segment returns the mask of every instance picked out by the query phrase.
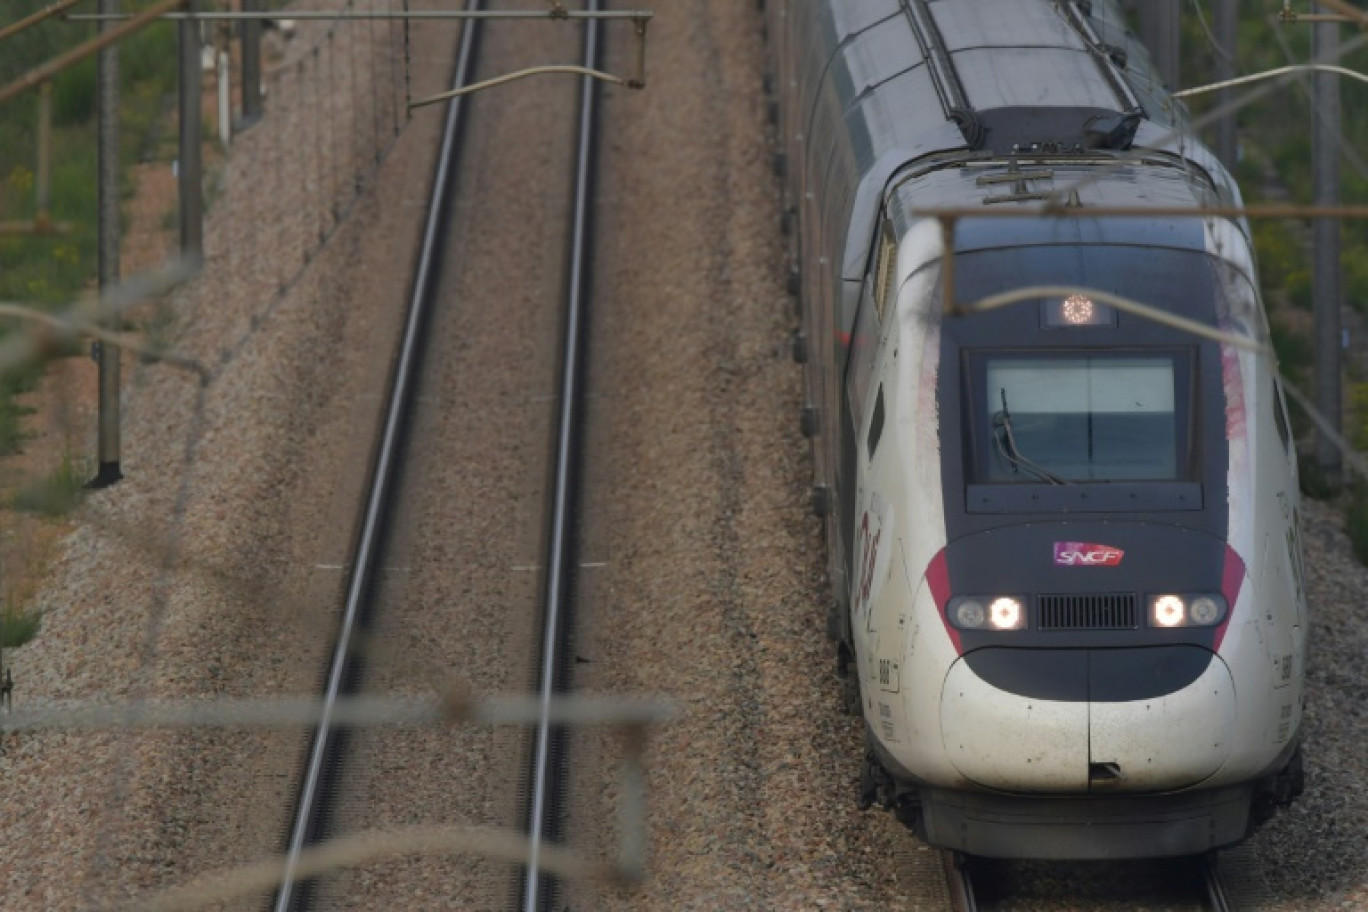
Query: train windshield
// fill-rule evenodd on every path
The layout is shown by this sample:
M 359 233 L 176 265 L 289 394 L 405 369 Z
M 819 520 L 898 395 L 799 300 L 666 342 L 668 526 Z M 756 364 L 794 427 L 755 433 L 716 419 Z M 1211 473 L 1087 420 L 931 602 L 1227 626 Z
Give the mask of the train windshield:
M 1186 477 L 1187 411 L 1191 370 L 1182 353 L 1049 353 L 982 353 L 975 359 L 978 477 L 981 482 L 1056 484 L 1107 482 L 1180 481 Z

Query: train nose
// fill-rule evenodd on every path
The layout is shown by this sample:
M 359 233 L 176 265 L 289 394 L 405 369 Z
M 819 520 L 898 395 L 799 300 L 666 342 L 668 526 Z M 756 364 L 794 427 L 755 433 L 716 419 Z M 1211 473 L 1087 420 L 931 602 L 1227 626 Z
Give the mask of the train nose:
M 1199 646 L 1176 645 L 1125 649 L 981 649 L 964 655 L 952 665 L 942 690 L 940 720 L 947 755 L 961 775 L 985 787 L 1013 791 L 1161 791 L 1193 786 L 1216 772 L 1227 757 L 1235 720 L 1235 693 L 1229 669 L 1219 657 Z

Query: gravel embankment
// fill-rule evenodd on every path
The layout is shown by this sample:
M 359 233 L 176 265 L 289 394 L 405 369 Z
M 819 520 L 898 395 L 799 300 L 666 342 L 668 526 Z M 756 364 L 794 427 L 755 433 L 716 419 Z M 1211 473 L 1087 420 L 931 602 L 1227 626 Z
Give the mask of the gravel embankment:
M 377 105 L 368 83 L 336 83 L 329 98 L 291 90 L 326 86 L 289 60 L 270 86 L 265 120 L 238 139 L 205 228 L 206 270 L 169 300 L 174 349 L 211 367 L 212 380 L 202 388 L 185 372 L 125 360 L 122 484 L 91 496 L 42 596 L 43 630 L 34 642 L 12 653 L 18 707 L 36 710 L 56 700 L 117 701 L 126 698 L 310 693 L 318 681 L 333 602 L 349 534 L 387 365 L 422 216 L 439 117 L 415 117 L 339 231 L 286 293 L 277 295 L 278 283 L 296 272 L 317 242 L 331 200 L 347 198 L 323 179 L 352 180 L 352 170 L 324 168 L 316 145 L 332 126 L 319 115 L 351 114 L 373 134 Z M 277 849 L 292 796 L 292 777 L 302 740 L 298 733 L 239 731 L 142 733 L 123 731 L 107 734 L 17 734 L 6 737 L 1 763 L 0 836 L 9 847 L 1 864 L 4 909 L 87 909 L 125 900 L 205 872 L 264 857 Z M 444 88 L 455 30 L 431 28 L 415 33 L 414 92 Z M 388 36 L 377 27 L 345 45 L 348 58 L 365 81 L 367 55 L 387 46 Z M 313 37 L 302 28 L 298 48 Z

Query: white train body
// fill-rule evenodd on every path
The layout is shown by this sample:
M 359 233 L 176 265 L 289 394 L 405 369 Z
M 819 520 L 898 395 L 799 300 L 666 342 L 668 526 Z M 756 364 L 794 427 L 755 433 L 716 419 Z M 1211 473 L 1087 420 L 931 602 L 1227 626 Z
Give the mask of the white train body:
M 1127 311 L 1130 299 L 1259 344 L 1268 340 L 1247 227 L 1241 219 L 1086 214 L 1092 208 L 1239 206 L 1239 190 L 1210 152 L 1176 131 L 1182 113 L 1166 95 L 1111 0 L 768 0 L 787 204 L 794 213 L 816 503 L 825 520 L 835 607 L 830 626 L 867 727 L 863 803 L 883 803 L 933 844 L 985 856 L 1072 858 L 1193 854 L 1232 843 L 1301 788 L 1300 731 L 1307 622 L 1301 575 L 1295 454 L 1270 356 Z M 1028 286 L 1063 288 L 983 313 L 949 314 L 943 297 L 949 284 L 959 305 Z M 1007 217 L 1062 192 L 1071 216 Z M 955 220 L 950 259 L 941 222 L 925 213 L 949 207 L 984 213 Z

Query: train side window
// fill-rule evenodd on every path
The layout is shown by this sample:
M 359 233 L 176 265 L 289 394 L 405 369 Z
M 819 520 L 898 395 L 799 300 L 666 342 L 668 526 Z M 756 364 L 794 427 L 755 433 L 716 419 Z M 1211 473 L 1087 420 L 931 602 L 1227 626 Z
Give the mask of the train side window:
M 880 440 L 885 421 L 884 392 L 880 383 L 874 406 L 867 438 L 867 447 L 869 459 L 872 460 L 876 449 Z
M 1275 379 L 1273 383 L 1274 393 L 1273 397 L 1275 401 L 1274 410 L 1275 423 L 1285 452 L 1291 452 L 1291 438 L 1288 417 L 1285 410 L 1285 400 L 1280 382 Z
M 875 308 L 881 325 L 883 325 L 887 298 L 891 288 L 896 267 L 897 253 L 897 245 L 890 219 L 883 219 L 878 258 L 876 265 L 874 297 Z

